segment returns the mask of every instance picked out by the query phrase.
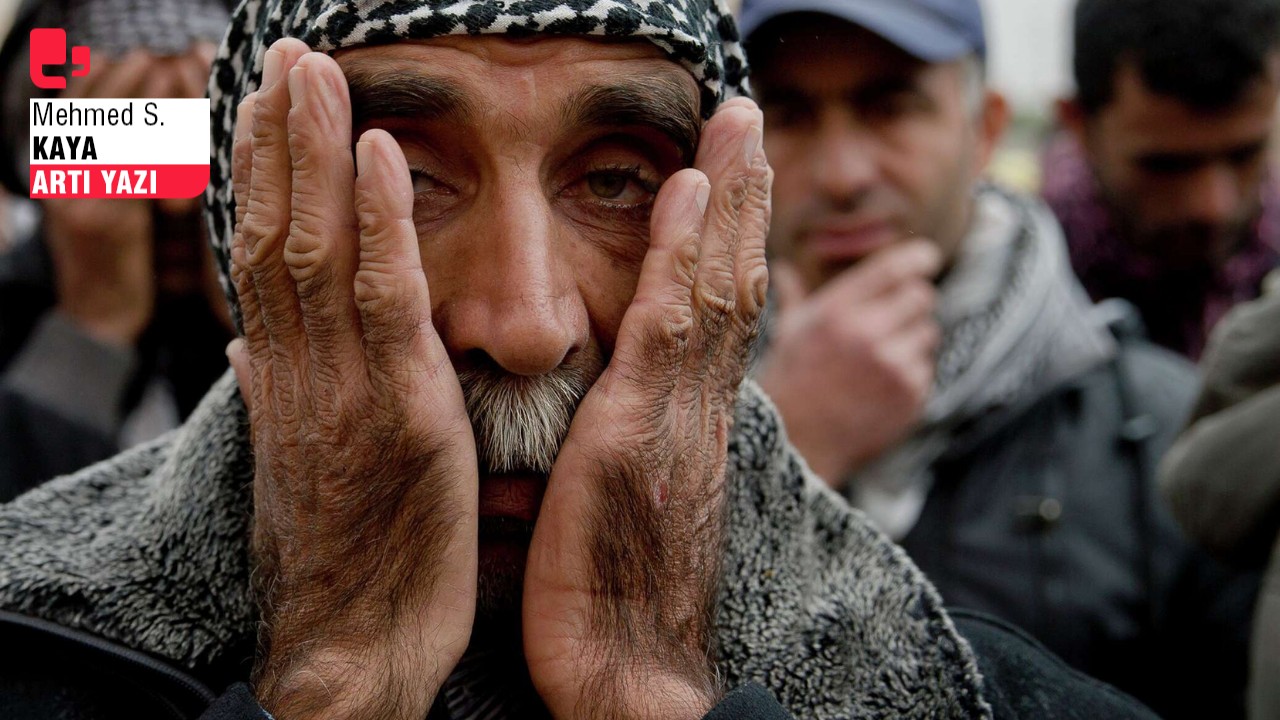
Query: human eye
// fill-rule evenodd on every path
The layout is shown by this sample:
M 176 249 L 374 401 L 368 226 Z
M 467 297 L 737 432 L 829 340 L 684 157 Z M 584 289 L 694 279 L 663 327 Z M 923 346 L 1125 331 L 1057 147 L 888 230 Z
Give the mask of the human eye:
M 801 130 L 812 127 L 816 124 L 817 115 L 814 104 L 805 98 L 791 93 L 775 93 L 769 96 L 762 97 L 762 105 L 766 127 L 772 130 Z
M 425 194 L 439 194 L 448 192 L 448 187 L 432 172 L 424 168 L 410 166 L 410 176 L 415 197 Z
M 593 199 L 621 206 L 633 206 L 646 204 L 652 201 L 660 186 L 658 179 L 639 165 L 629 166 L 609 166 L 587 172 L 582 181 L 584 188 Z
M 1193 155 L 1166 153 L 1158 153 L 1139 157 L 1137 164 L 1142 170 L 1151 175 L 1167 176 L 1182 175 L 1193 171 L 1204 165 L 1204 159 Z
M 438 219 L 447 213 L 455 204 L 457 194 L 452 186 L 442 180 L 439 173 L 411 161 L 409 166 L 413 195 L 413 214 L 416 223 L 420 226 Z

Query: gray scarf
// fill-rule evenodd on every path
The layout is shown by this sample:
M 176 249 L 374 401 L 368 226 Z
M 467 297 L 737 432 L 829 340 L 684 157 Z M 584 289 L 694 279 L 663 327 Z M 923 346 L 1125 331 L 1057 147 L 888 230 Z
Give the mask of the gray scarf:
M 939 288 L 939 319 L 943 332 L 934 386 L 920 428 L 905 442 L 854 477 L 848 486 L 851 499 L 894 539 L 902 539 L 918 518 L 933 479 L 931 465 L 959 439 L 1033 403 L 1067 380 L 1109 360 L 1115 353 L 1115 343 L 1070 269 L 1059 225 L 1042 205 L 992 187 L 985 187 L 977 193 L 973 229 L 964 241 L 956 264 Z

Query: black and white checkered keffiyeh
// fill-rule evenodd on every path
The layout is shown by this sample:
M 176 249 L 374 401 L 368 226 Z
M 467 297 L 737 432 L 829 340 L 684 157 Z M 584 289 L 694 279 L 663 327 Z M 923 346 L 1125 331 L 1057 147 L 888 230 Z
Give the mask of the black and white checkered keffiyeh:
M 234 224 L 234 200 L 230 180 L 235 109 L 241 100 L 260 85 L 265 50 L 281 37 L 296 37 L 315 50 L 328 52 L 348 47 L 427 39 L 441 36 L 494 34 L 521 37 L 543 35 L 641 39 L 651 42 L 691 73 L 701 88 L 703 113 L 708 117 L 723 100 L 746 91 L 746 66 L 734 19 L 722 0 L 247 0 L 239 6 L 216 59 L 210 84 L 213 138 L 211 181 L 206 197 L 209 203 L 211 238 L 226 285 L 230 241 Z

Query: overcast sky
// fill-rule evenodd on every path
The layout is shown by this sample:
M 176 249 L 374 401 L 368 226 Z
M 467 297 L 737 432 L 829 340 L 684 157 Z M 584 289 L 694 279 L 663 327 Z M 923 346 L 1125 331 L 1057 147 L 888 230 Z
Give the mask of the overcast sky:
M 983 0 L 990 46 L 990 77 L 992 85 L 1006 93 L 1020 110 L 1036 111 L 1046 107 L 1056 97 L 1070 90 L 1070 16 L 1076 0 Z

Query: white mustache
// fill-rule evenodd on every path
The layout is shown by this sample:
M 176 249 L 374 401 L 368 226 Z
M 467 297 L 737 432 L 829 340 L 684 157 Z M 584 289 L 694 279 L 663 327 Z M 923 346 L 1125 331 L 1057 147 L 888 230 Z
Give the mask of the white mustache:
M 466 370 L 460 372 L 459 377 L 477 445 L 477 454 L 482 472 L 493 473 L 526 472 L 549 474 L 568 431 L 577 407 L 599 374 L 599 361 L 588 367 L 583 364 L 563 366 L 548 374 L 536 376 L 519 376 L 492 369 Z

